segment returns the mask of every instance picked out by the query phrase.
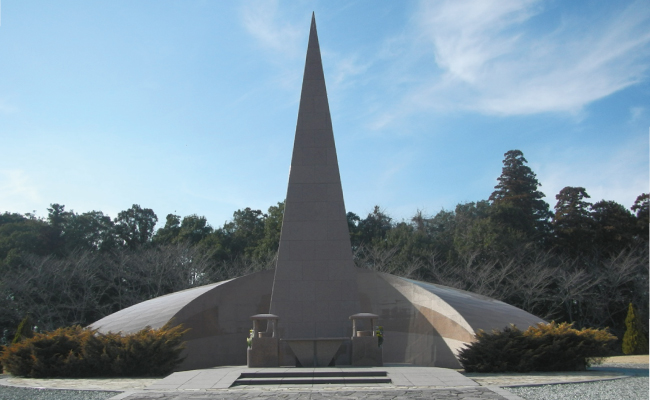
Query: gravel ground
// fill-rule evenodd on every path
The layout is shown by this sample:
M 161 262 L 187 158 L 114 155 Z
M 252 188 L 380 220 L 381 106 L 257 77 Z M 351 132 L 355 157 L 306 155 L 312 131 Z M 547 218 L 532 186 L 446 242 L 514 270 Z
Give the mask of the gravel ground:
M 622 379 L 615 380 L 574 384 L 549 385 L 530 387 L 507 388 L 508 391 L 521 397 L 527 400 L 553 400 L 557 399 L 586 400 L 613 400 L 628 399 L 633 400 L 644 399 L 648 399 L 649 383 L 648 377 L 631 377 Z
M 595 371 L 599 368 L 613 368 L 636 369 L 640 370 L 638 374 L 645 374 L 645 376 L 637 376 L 615 380 L 573 384 L 550 385 L 527 387 L 507 388 L 505 389 L 519 396 L 527 400 L 558 400 L 562 399 L 579 400 L 614 400 L 627 399 L 632 400 L 645 399 L 649 399 L 649 379 L 647 374 L 648 364 L 643 364 L 605 363 L 594 367 Z
M 645 364 L 631 363 L 602 363 L 604 364 L 596 365 L 592 366 L 593 369 L 604 368 L 622 368 L 639 369 L 643 369 L 647 370 L 649 365 Z
M 1 386 L 0 387 L 0 399 L 5 400 L 105 400 L 118 394 L 118 392 L 94 391 L 57 390 L 49 389 L 37 389 Z
M 549 385 L 532 387 L 506 388 L 507 390 L 527 400 L 558 400 L 562 399 L 581 400 L 613 400 L 628 399 L 633 400 L 648 399 L 649 386 L 647 377 L 631 377 L 617 380 L 575 384 Z M 116 395 L 116 392 L 96 391 L 82 391 L 20 388 L 0 386 L 0 399 L 5 400 L 104 400 Z

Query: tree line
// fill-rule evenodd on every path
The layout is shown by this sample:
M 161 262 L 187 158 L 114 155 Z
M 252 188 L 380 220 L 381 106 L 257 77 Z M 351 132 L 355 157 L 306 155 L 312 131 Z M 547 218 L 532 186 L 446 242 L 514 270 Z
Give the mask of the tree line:
M 520 150 L 505 152 L 502 172 L 493 191 L 487 200 L 458 204 L 453 210 L 442 210 L 432 216 L 417 210 L 410 220 L 395 221 L 378 206 L 364 218 L 352 212 L 347 213 L 352 248 L 357 266 L 468 290 L 507 302 L 546 319 L 573 322 L 579 327 L 608 327 L 621 338 L 629 302 L 638 309 L 647 335 L 648 307 L 648 257 L 649 195 L 641 193 L 629 209 L 613 201 L 603 200 L 593 203 L 584 187 L 565 187 L 557 194 L 554 208 L 545 202 L 540 184 Z M 38 328 L 48 330 L 75 324 L 84 325 L 132 304 L 172 292 L 274 267 L 281 230 L 284 203 L 280 202 L 264 211 L 247 208 L 235 211 L 231 220 L 214 229 L 203 216 L 167 214 L 163 227 L 155 230 L 158 218 L 153 210 L 134 205 L 112 219 L 98 210 L 77 214 L 59 204 L 51 204 L 46 218 L 6 212 L 0 215 L 0 326 L 4 339 L 10 338 L 19 322 L 28 314 Z

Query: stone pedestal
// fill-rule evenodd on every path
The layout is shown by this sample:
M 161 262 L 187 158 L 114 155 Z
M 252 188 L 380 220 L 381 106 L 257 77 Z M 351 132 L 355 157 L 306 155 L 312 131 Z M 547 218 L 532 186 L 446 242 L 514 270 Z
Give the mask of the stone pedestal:
M 363 336 L 361 337 L 352 337 L 352 360 L 351 364 L 354 366 L 383 366 L 382 350 L 379 346 L 377 336 Z
M 247 349 L 247 366 L 252 368 L 255 367 L 279 367 L 279 338 L 268 337 L 251 338 L 251 347 Z

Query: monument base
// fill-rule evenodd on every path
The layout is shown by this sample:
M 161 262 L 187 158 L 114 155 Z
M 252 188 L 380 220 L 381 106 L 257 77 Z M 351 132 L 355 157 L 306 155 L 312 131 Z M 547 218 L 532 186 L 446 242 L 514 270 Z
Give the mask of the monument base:
M 279 367 L 279 339 L 275 337 L 259 337 L 251 339 L 251 348 L 247 348 L 247 366 L 254 368 L 262 368 Z
M 352 366 L 383 366 L 383 358 L 382 349 L 378 344 L 378 337 L 374 336 L 361 336 L 352 338 Z

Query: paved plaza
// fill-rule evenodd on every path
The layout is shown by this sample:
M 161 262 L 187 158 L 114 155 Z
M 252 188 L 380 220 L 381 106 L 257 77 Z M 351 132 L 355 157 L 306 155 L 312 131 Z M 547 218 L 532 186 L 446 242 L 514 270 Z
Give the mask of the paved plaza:
M 372 400 L 429 399 L 452 400 L 463 399 L 467 400 L 480 399 L 502 400 L 507 399 L 522 399 L 499 388 L 495 388 L 503 394 L 497 393 L 489 388 L 483 387 L 469 388 L 429 389 L 413 390 L 357 390 L 313 391 L 282 392 L 276 391 L 272 392 L 266 391 L 234 391 L 214 393 L 207 393 L 153 392 L 132 394 L 125 397 L 119 396 L 110 399 L 144 400 L 148 399 L 174 400 L 229 399 L 272 399 L 295 400 L 343 399 L 358 400 Z
M 310 384 L 248 385 L 237 385 L 237 378 L 243 373 L 252 373 L 257 369 L 242 367 L 221 367 L 203 370 L 177 372 L 148 386 L 145 390 L 125 392 L 112 398 L 129 400 L 146 399 L 285 399 L 384 399 L 506 399 L 516 400 L 521 398 L 495 386 L 484 386 L 454 370 L 428 367 L 394 366 L 371 368 L 325 368 L 311 369 L 320 373 L 330 373 L 334 374 L 354 369 L 366 371 L 378 370 L 385 371 L 392 383 L 371 385 L 360 383 L 326 384 L 314 383 Z M 258 370 L 268 373 L 277 373 L 290 372 L 296 368 L 266 368 Z
M 648 376 L 648 356 L 611 357 L 605 367 L 596 367 L 588 371 L 559 373 L 499 374 L 462 374 L 455 370 L 439 368 L 389 365 L 390 366 L 362 369 L 385 371 L 391 380 L 390 384 L 367 385 L 353 383 L 332 385 L 320 384 L 239 385 L 235 382 L 242 374 L 258 371 L 244 366 L 224 367 L 178 372 L 161 379 L 32 379 L 4 376 L 0 381 L 0 385 L 33 388 L 115 391 L 115 395 L 108 398 L 115 400 L 159 399 L 164 400 L 235 399 L 270 399 L 299 400 L 338 399 L 371 400 L 460 399 L 505 399 L 514 400 L 522 398 L 507 391 L 509 386 L 529 386 L 624 379 L 629 376 Z M 260 371 L 273 372 L 291 371 L 292 368 L 260 369 Z M 318 372 L 349 370 L 349 368 L 318 368 Z M 626 366 L 643 367 L 634 371 Z

